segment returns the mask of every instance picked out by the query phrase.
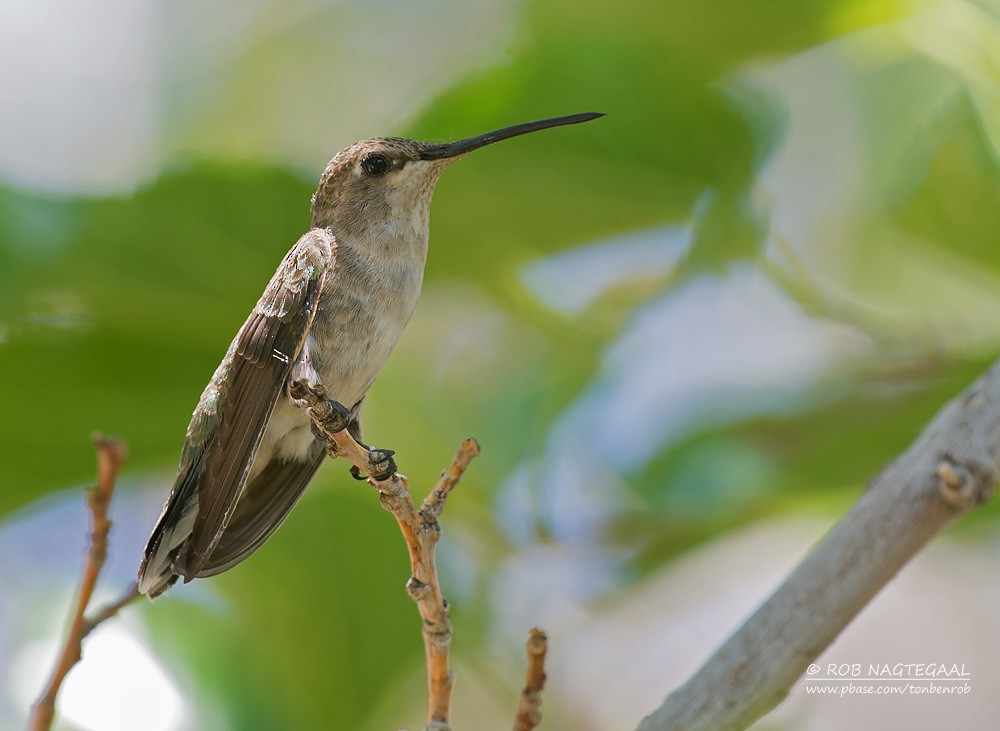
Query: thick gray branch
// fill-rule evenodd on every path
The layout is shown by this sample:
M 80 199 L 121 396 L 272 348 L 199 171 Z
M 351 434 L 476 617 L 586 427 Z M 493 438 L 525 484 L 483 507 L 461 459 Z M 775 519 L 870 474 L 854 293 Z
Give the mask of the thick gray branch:
M 781 702 L 797 679 L 871 599 L 922 547 L 958 516 L 991 498 L 1000 468 L 1000 361 L 956 399 L 945 406 L 906 452 L 878 475 L 855 505 L 734 635 L 680 688 L 639 725 L 639 731 L 726 731 L 746 728 Z

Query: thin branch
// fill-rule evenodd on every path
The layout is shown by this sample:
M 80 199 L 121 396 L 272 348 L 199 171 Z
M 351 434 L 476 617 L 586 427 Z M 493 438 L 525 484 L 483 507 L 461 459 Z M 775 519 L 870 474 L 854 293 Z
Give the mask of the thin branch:
M 475 439 L 466 439 L 460 446 L 451 464 L 441 475 L 436 485 L 421 504 L 420 513 L 430 520 L 435 520 L 440 517 L 447 499 L 471 461 L 480 454 L 480 448 Z
M 332 457 L 344 457 L 368 476 L 369 483 L 379 491 L 381 505 L 395 517 L 406 543 L 411 563 L 411 575 L 406 585 L 407 591 L 416 604 L 422 620 L 428 683 L 428 721 L 424 731 L 448 731 L 450 704 L 454 676 L 449 667 L 449 651 L 452 635 L 448 604 L 441 592 L 436 569 L 435 548 L 441 534 L 438 518 L 451 491 L 457 484 L 471 460 L 479 454 L 479 444 L 473 439 L 467 439 L 459 447 L 451 464 L 425 499 L 418 511 L 410 495 L 406 477 L 397 473 L 384 480 L 373 479 L 369 451 L 357 443 L 346 429 L 335 431 L 330 427 L 332 412 L 323 387 L 297 382 L 291 385 L 294 397 L 301 401 L 315 424 L 327 438 L 327 452 Z
M 857 503 L 732 637 L 680 688 L 638 726 L 640 731 L 730 731 L 746 728 L 781 702 L 797 679 L 871 599 L 924 546 L 957 517 L 992 498 L 1000 468 L 1000 360 L 982 378 L 944 407 L 905 453 L 876 477 Z
M 133 583 L 120 598 L 103 606 L 90 617 L 86 618 L 84 623 L 81 640 L 86 638 L 97 626 L 117 615 L 120 610 L 140 597 L 137 584 Z
M 533 628 L 526 644 L 526 649 L 528 657 L 528 665 L 525 685 L 521 693 L 514 725 L 514 731 L 531 731 L 538 726 L 541 721 L 541 714 L 539 708 L 541 704 L 541 695 L 546 679 L 544 664 L 548 641 L 547 635 L 538 628 Z
M 98 459 L 98 478 L 96 487 L 88 490 L 86 502 L 91 517 L 90 544 L 83 570 L 75 606 L 72 611 L 68 633 L 55 667 L 44 692 L 34 705 L 29 723 L 29 731 L 44 731 L 50 728 L 54 718 L 56 698 L 66 675 L 82 657 L 82 640 L 99 624 L 117 613 L 120 608 L 135 599 L 137 593 L 133 587 L 120 599 L 97 613 L 94 618 L 87 618 L 85 614 L 107 555 L 108 534 L 112 524 L 108 516 L 109 508 L 119 470 L 126 457 L 126 447 L 119 441 L 98 436 L 93 437 Z

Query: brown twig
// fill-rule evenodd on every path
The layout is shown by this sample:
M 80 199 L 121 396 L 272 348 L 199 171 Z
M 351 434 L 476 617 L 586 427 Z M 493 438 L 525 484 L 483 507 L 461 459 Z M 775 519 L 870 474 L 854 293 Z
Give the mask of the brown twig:
M 538 726 L 541 720 L 541 714 L 539 708 L 541 704 L 541 695 L 546 679 L 544 665 L 548 639 L 544 631 L 534 627 L 530 632 L 529 639 L 526 644 L 528 663 L 525 685 L 520 695 L 514 726 L 514 731 L 531 731 Z
M 467 439 L 460 446 L 451 464 L 422 503 L 419 512 L 411 498 L 406 477 L 397 473 L 384 480 L 373 479 L 369 452 L 355 441 L 347 430 L 334 431 L 329 427 L 332 411 L 323 388 L 299 382 L 293 384 L 293 395 L 302 402 L 316 425 L 328 438 L 327 451 L 331 457 L 344 457 L 368 476 L 368 482 L 379 491 L 381 505 L 395 517 L 405 540 L 411 561 L 411 575 L 406 586 L 408 593 L 416 603 L 422 620 L 428 680 L 428 721 L 425 731 L 445 731 L 449 729 L 449 712 L 454 676 L 449 667 L 449 650 L 452 634 L 448 605 L 441 592 L 436 569 L 435 548 L 441 534 L 438 520 L 448 496 L 473 458 L 479 454 L 479 444 L 473 439 Z
M 81 658 L 83 639 L 99 624 L 117 613 L 120 608 L 136 598 L 138 592 L 133 588 L 120 599 L 101 610 L 92 618 L 87 618 L 85 614 L 107 555 L 108 534 L 112 525 L 108 512 L 119 470 L 126 457 L 126 449 L 122 442 L 97 435 L 93 439 L 98 455 L 98 484 L 88 491 L 86 502 L 91 518 L 90 545 L 84 566 L 76 603 L 72 611 L 69 630 L 56 665 L 44 692 L 33 706 L 28 728 L 32 731 L 43 731 L 50 728 L 54 717 L 56 697 L 67 674 Z
M 86 618 L 84 624 L 81 639 L 84 639 L 98 626 L 109 619 L 117 615 L 120 610 L 140 597 L 137 584 L 133 583 L 129 587 L 120 598 L 103 606 L 91 616 Z

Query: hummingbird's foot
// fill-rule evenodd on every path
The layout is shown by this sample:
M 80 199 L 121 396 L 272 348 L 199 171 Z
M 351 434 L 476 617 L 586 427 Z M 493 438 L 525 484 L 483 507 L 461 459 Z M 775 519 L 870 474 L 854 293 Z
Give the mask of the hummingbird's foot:
M 288 389 L 288 393 L 291 399 L 299 402 L 298 406 L 309 406 L 313 416 L 322 424 L 322 429 L 318 428 L 315 422 L 311 426 L 312 433 L 322 444 L 330 441 L 323 432 L 334 433 L 344 431 L 352 421 L 351 411 L 337 401 L 326 398 L 327 392 L 321 383 L 313 385 L 302 379 L 290 382 Z M 324 401 L 327 409 L 321 408 Z
M 368 471 L 373 480 L 380 481 L 388 479 L 394 475 L 397 471 L 397 466 L 393 458 L 394 450 L 373 448 L 363 445 L 368 451 Z M 363 474 L 358 466 L 352 466 L 350 472 L 353 477 L 358 480 L 366 480 L 367 476 Z
M 340 403 L 331 399 L 326 402 L 329 409 L 329 414 L 321 419 L 322 424 L 329 432 L 333 433 L 342 431 L 346 429 L 352 418 L 351 413 L 347 408 Z
M 311 421 L 310 425 L 311 433 L 320 443 L 327 445 L 331 441 L 329 435 L 346 429 L 351 417 L 350 412 L 339 402 L 332 400 L 327 400 L 328 413 L 324 416 L 317 417 L 319 422 Z

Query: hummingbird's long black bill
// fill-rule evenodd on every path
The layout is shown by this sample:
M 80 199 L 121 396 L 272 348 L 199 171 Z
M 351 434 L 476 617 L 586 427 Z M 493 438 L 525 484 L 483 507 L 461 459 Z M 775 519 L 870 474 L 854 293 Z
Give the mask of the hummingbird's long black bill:
M 604 113 L 583 113 L 567 116 L 519 124 L 503 128 L 465 139 L 429 147 L 422 152 L 421 158 L 425 160 L 437 160 L 458 156 L 497 142 L 521 135 L 553 127 L 582 123 L 602 117 Z

